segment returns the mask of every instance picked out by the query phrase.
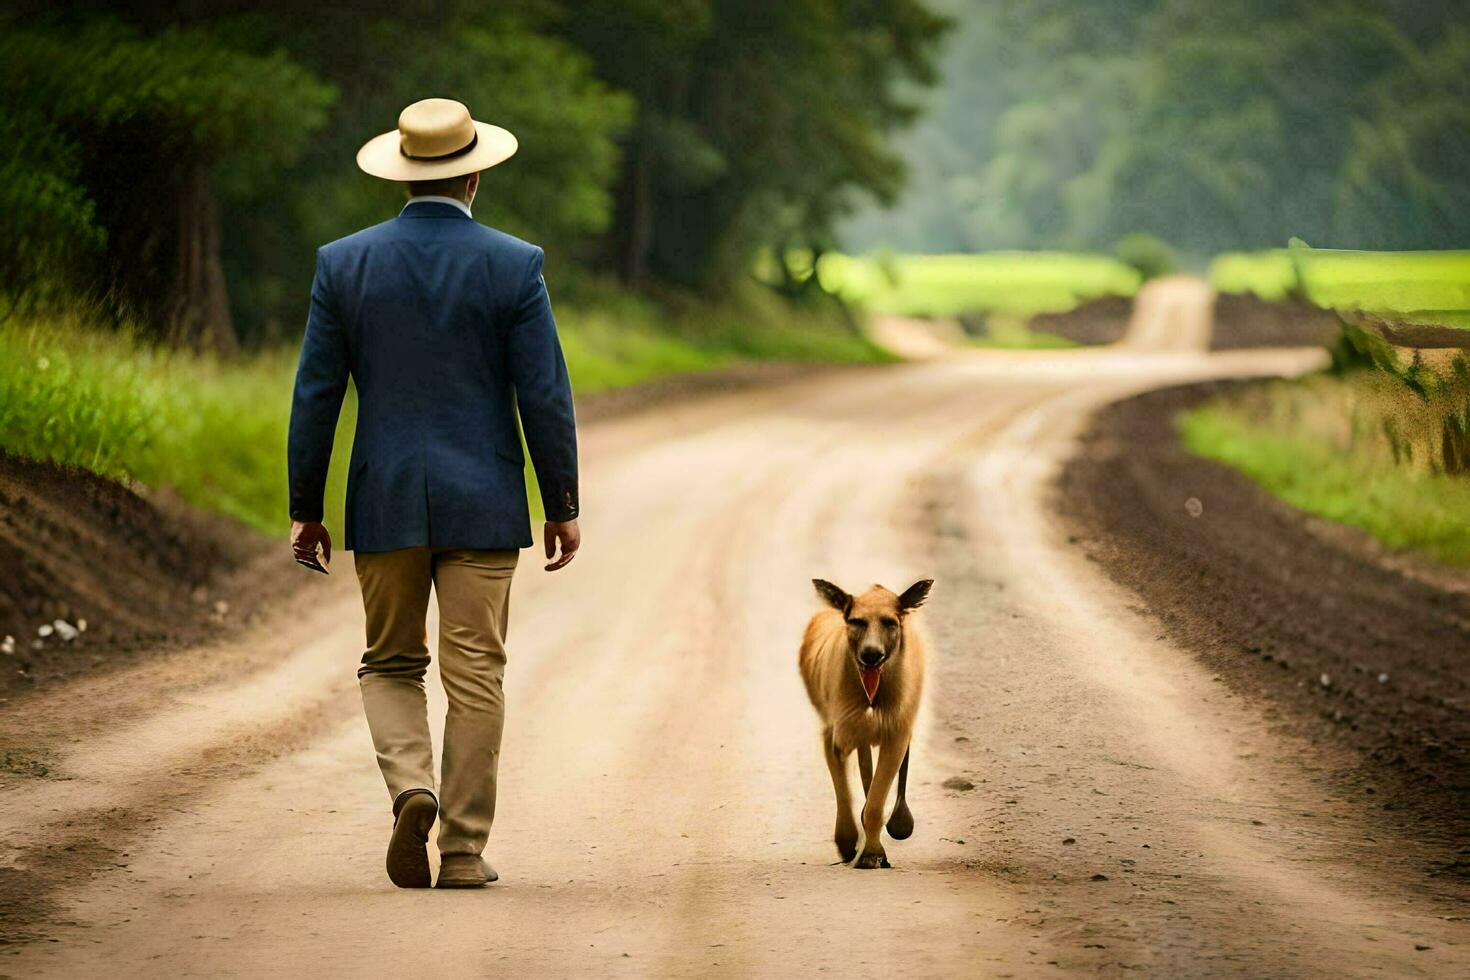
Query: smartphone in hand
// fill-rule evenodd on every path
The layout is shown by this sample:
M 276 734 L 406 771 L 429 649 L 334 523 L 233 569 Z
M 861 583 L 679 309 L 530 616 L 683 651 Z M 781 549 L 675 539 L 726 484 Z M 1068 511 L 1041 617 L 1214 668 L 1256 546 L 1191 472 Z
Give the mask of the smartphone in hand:
M 319 547 L 310 558 L 305 558 L 299 555 L 295 555 L 295 561 L 299 564 L 307 568 L 322 574 L 330 574 L 328 568 L 320 562 L 320 551 Z

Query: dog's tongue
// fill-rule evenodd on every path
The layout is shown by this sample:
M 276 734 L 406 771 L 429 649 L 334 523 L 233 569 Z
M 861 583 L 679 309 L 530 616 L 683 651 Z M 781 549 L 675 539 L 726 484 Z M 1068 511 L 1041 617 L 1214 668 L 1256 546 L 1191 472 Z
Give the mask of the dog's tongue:
M 873 667 L 860 667 L 859 671 L 861 680 L 869 701 L 872 702 L 878 690 L 881 673 L 879 668 Z

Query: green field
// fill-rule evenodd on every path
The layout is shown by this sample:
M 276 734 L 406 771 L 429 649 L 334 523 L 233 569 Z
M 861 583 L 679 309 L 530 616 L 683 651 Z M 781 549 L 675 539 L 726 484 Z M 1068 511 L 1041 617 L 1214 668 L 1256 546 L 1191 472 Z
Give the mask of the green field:
M 296 359 L 295 350 L 277 350 L 229 360 L 161 349 L 128 336 L 63 320 L 23 323 L 13 318 L 0 327 L 0 450 L 80 467 L 151 487 L 170 486 L 193 505 L 228 515 L 261 530 L 278 533 L 286 522 L 285 438 Z M 630 299 L 600 311 L 559 310 L 559 325 L 573 383 L 581 395 L 669 374 L 699 371 L 747 360 L 847 362 L 881 360 L 885 356 L 830 317 L 794 314 L 787 305 L 695 309 L 675 319 L 659 315 L 650 304 Z M 340 530 L 346 466 L 355 411 L 350 391 L 338 433 L 327 497 L 327 521 Z
M 1295 294 L 1323 308 L 1366 312 L 1409 322 L 1470 328 L 1470 251 L 1384 252 L 1319 249 L 1294 247 L 1253 253 L 1228 253 L 1215 258 L 1210 270 L 1211 284 L 1224 293 L 1251 293 L 1275 302 Z
M 823 288 L 870 312 L 920 316 L 951 316 L 973 313 L 1000 313 L 1023 317 L 1046 312 L 1064 312 L 1089 299 L 1110 295 L 1133 296 L 1140 284 L 1140 274 L 1133 268 L 1108 256 L 1052 252 L 997 252 L 980 254 L 871 256 L 823 255 L 815 271 Z

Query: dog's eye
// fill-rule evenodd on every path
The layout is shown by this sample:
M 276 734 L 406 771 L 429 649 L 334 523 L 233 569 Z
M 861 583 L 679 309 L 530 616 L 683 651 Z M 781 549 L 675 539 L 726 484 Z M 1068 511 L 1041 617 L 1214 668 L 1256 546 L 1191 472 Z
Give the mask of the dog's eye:
M 849 619 L 847 622 L 849 627 L 857 629 L 865 629 L 868 625 L 866 620 L 860 619 Z
M 891 631 L 898 627 L 898 623 L 895 619 L 884 618 L 881 622 L 884 628 Z

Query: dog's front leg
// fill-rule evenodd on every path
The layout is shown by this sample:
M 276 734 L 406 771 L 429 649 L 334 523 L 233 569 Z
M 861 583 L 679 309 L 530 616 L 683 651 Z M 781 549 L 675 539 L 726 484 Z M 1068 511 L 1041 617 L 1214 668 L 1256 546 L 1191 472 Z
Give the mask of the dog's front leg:
M 862 820 L 864 835 L 863 847 L 855 866 L 860 869 L 890 868 L 881 839 L 886 800 L 900 766 L 906 747 L 904 740 L 887 739 L 881 745 L 871 785 L 868 791 L 864 807 Z
M 834 836 L 834 841 L 843 862 L 850 862 L 857 852 L 858 829 L 854 819 L 847 761 L 847 751 L 837 746 L 835 742 L 833 729 L 827 728 L 823 733 L 823 751 L 833 783 L 837 809 Z
M 871 788 L 872 774 L 872 758 L 871 747 L 866 744 L 860 744 L 857 749 L 860 775 L 865 799 Z

